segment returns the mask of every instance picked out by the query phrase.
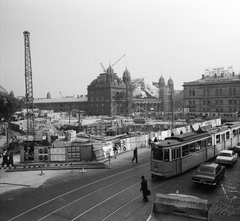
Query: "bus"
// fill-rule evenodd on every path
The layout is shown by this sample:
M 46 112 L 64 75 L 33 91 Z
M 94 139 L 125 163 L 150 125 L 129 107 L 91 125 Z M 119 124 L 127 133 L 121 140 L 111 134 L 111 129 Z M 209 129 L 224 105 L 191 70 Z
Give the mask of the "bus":
M 219 126 L 212 128 L 207 131 L 205 131 L 200 128 L 194 132 L 187 133 L 165 138 L 165 140 L 153 143 L 151 147 L 150 166 L 151 177 L 159 176 L 165 178 L 171 177 L 182 173 L 190 169 L 199 165 L 204 162 L 209 160 L 215 157 L 219 154 L 221 150 L 229 149 L 237 145 L 240 140 L 240 122 L 234 122 L 232 123 Z

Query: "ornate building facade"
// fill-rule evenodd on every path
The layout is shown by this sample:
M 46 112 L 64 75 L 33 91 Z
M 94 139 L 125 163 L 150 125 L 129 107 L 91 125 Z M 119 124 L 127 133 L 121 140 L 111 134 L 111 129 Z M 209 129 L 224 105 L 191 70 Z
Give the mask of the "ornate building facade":
M 222 115 L 225 116 L 229 116 L 238 115 L 240 111 L 240 74 L 236 75 L 233 71 L 231 65 L 230 67 L 214 68 L 206 69 L 205 73 L 201 79 L 195 81 L 189 82 L 184 82 L 183 86 L 184 88 L 184 100 L 185 108 L 187 112 L 194 113 L 203 113 L 207 115 L 213 115 L 218 116 Z
M 99 116 L 104 115 L 108 116 L 123 115 L 129 115 L 135 113 L 145 113 L 146 116 L 152 112 L 156 113 L 171 112 L 173 107 L 174 94 L 175 94 L 173 81 L 170 77 L 166 85 L 164 78 L 161 76 L 158 82 L 152 82 L 142 78 L 132 80 L 130 73 L 127 69 L 124 71 L 121 79 L 114 71 L 111 64 L 104 73 L 100 73 L 99 76 L 90 83 L 87 88 L 87 97 L 67 98 L 51 98 L 50 93 L 47 93 L 47 99 L 42 99 L 34 100 L 35 106 L 43 110 L 53 110 L 57 112 L 61 111 L 64 112 L 68 112 L 75 109 L 85 111 L 87 115 L 94 115 Z

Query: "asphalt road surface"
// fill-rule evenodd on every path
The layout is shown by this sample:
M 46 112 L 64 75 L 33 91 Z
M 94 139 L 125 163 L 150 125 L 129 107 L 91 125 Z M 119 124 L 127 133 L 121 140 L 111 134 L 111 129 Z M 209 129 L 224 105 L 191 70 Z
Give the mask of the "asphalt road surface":
M 220 186 L 213 188 L 196 185 L 191 182 L 191 177 L 193 172 L 196 168 L 178 176 L 168 179 L 151 179 L 149 169 L 150 149 L 143 148 L 139 150 L 139 163 L 131 162 L 132 153 L 125 153 L 118 156 L 116 160 L 111 160 L 110 169 L 93 170 L 89 170 L 85 173 L 81 173 L 75 171 L 63 180 L 53 179 L 46 182 L 45 185 L 35 189 L 23 189 L 6 193 L 1 196 L 0 205 L 1 211 L 0 220 L 46 220 L 67 221 L 65 220 L 101 221 L 105 220 L 110 221 L 119 221 L 123 220 L 132 221 L 145 221 L 151 212 L 153 200 L 156 193 L 178 193 L 193 195 L 204 199 L 208 199 L 212 206 L 212 214 L 227 217 L 240 217 L 240 159 L 235 165 L 228 167 L 225 177 Z M 148 186 L 152 193 L 148 203 L 143 202 L 140 190 L 141 175 L 145 176 L 148 182 Z

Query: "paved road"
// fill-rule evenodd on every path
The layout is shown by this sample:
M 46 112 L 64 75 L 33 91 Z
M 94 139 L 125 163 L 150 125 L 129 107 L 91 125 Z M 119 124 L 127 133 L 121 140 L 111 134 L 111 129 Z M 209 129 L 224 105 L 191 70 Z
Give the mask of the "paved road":
M 8 193 L 1 195 L 0 206 L 1 209 L 0 220 L 69 220 L 100 221 L 98 220 L 119 221 L 123 220 L 132 221 L 145 221 L 151 212 L 153 198 L 157 192 L 164 193 L 172 193 L 178 191 L 183 194 L 188 194 L 197 196 L 204 199 L 208 199 L 212 205 L 213 221 L 218 220 L 237 220 L 240 216 L 240 186 L 239 182 L 240 166 L 240 160 L 232 167 L 228 167 L 226 176 L 221 186 L 217 188 L 201 187 L 192 184 L 191 180 L 191 176 L 194 170 L 189 171 L 179 176 L 169 179 L 164 180 L 160 179 L 150 179 L 149 162 L 150 149 L 143 148 L 139 150 L 139 163 L 131 163 L 132 153 L 126 153 L 121 155 L 116 159 L 111 160 L 111 169 L 95 170 L 89 170 L 85 173 L 74 172 L 68 176 L 66 180 L 52 179 L 39 188 L 35 189 L 24 189 Z M 143 174 L 148 180 L 149 187 L 152 191 L 152 195 L 149 203 L 143 203 L 140 191 L 140 178 Z

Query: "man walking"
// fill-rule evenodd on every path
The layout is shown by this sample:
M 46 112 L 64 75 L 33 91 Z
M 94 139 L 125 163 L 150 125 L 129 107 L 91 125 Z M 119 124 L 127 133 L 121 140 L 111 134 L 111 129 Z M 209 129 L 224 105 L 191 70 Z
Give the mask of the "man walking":
M 118 152 L 118 148 L 116 143 L 114 147 L 113 148 L 114 154 L 115 160 Z
M 137 147 L 136 147 L 133 152 L 133 156 L 132 163 L 135 159 L 137 164 L 138 162 L 138 154 Z
M 141 176 L 142 182 L 141 183 L 141 187 L 140 191 L 142 191 L 143 199 L 144 202 L 148 202 L 147 191 L 148 193 L 148 186 L 147 181 L 144 176 Z

